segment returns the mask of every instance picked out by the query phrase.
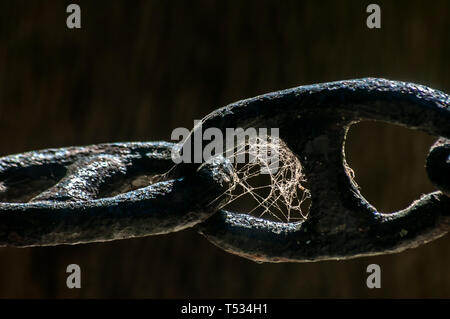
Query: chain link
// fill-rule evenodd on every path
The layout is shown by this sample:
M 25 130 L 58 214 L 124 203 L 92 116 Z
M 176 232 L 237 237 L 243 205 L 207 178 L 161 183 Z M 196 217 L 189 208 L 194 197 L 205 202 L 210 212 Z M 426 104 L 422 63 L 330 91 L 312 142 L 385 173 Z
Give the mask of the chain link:
M 221 157 L 200 167 L 194 174 L 187 176 L 179 176 L 183 172 L 174 170 L 166 173 L 173 165 L 170 153 L 175 144 L 163 142 L 154 143 L 119 143 L 44 150 L 0 158 L 0 177 L 3 186 L 2 199 L 0 206 L 0 245 L 20 247 L 86 243 L 169 233 L 191 227 L 211 216 L 218 209 L 211 202 L 230 187 L 232 166 Z M 44 187 L 49 184 L 54 186 L 40 193 L 38 187 Z M 32 189 L 27 189 L 32 183 Z
M 17 247 L 83 243 L 161 234 L 193 227 L 214 244 L 229 252 L 260 262 L 307 261 L 351 258 L 361 256 L 398 252 L 427 242 L 446 234 L 450 227 L 450 96 L 436 90 L 412 83 L 366 78 L 304 86 L 271 93 L 234 103 L 212 112 L 202 120 L 202 129 L 215 127 L 223 131 L 227 128 L 278 127 L 281 138 L 301 162 L 312 200 L 307 221 L 283 223 L 217 209 L 228 199 L 223 195 L 220 202 L 214 200 L 233 186 L 233 166 L 221 156 L 202 164 L 181 163 L 174 168 L 170 153 L 176 145 L 167 142 L 144 143 L 118 143 L 44 150 L 0 158 L 0 245 Z M 346 135 L 350 125 L 365 120 L 378 120 L 426 132 L 439 138 L 431 149 L 427 159 L 426 168 L 429 178 L 439 191 L 423 196 L 405 209 L 391 214 L 380 213 L 364 199 L 348 169 L 343 150 Z M 194 130 L 183 146 L 193 143 Z

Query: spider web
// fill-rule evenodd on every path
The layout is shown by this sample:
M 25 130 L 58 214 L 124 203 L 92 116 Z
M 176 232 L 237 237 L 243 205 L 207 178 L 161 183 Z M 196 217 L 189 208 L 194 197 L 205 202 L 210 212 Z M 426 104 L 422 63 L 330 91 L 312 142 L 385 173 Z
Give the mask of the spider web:
M 232 162 L 235 170 L 233 177 L 234 186 L 216 199 L 223 199 L 223 195 L 230 198 L 219 207 L 236 211 L 242 210 L 251 215 L 283 222 L 301 221 L 307 219 L 310 203 L 310 191 L 303 186 L 306 182 L 299 159 L 292 152 L 282 140 L 274 136 L 266 136 L 265 138 L 257 137 L 252 137 L 234 148 L 225 152 L 227 159 Z M 244 163 L 235 160 L 240 157 L 246 159 Z

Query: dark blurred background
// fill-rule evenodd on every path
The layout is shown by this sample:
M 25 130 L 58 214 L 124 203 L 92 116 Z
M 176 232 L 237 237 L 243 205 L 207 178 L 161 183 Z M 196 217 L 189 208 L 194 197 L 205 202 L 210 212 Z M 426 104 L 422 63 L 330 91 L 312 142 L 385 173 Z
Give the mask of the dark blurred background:
M 370 76 L 417 82 L 450 93 L 450 1 L 377 1 L 382 10 L 382 28 L 378 30 L 365 27 L 367 1 L 143 1 L 48 1 L 0 0 L 0 156 L 43 148 L 120 141 L 170 140 L 171 131 L 177 127 L 193 127 L 193 119 L 200 119 L 212 110 L 237 100 L 268 92 L 300 85 Z M 107 243 L 27 249 L 0 248 L 0 298 L 79 297 L 163 298 L 174 297 L 273 297 L 277 298 L 342 297 L 427 297 L 450 298 L 450 236 L 399 254 L 342 261 L 295 264 L 257 264 L 221 251 L 194 232 L 187 230 L 175 234 Z M 422 194 L 433 190 L 424 171 L 424 161 L 433 138 L 425 134 L 381 123 L 361 123 L 351 129 L 346 146 L 347 158 L 365 197 L 381 211 L 388 212 L 403 208 Z M 66 266 L 72 263 L 80 264 L 82 271 L 82 289 L 66 289 Z M 382 288 L 371 290 L 366 287 L 366 266 L 372 263 L 380 264 L 382 271 Z M 82 29 L 66 29 L 66 6 L 73 2 L 81 5 Z

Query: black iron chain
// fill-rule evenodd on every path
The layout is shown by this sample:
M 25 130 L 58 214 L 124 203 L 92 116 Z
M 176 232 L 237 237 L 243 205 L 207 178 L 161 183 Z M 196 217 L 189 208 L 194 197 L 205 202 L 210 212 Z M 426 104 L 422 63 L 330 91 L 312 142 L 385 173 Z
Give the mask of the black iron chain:
M 170 153 L 176 145 L 166 142 L 144 143 L 118 143 L 44 150 L 0 158 L 0 246 L 22 247 L 95 242 L 169 233 L 192 227 L 222 249 L 259 262 L 310 261 L 347 258 L 396 252 L 422 244 L 446 234 L 450 227 L 450 96 L 436 90 L 416 84 L 380 79 L 367 78 L 297 87 L 237 102 L 214 111 L 202 120 L 202 129 L 215 127 L 223 131 L 227 128 L 278 127 L 281 138 L 299 159 L 310 188 L 312 202 L 308 219 L 302 222 L 277 222 L 218 209 L 227 198 L 224 194 L 233 184 L 233 167 L 223 156 L 202 164 L 180 164 L 175 167 Z M 423 131 L 438 137 L 427 158 L 426 167 L 429 178 L 439 190 L 421 197 L 404 210 L 390 214 L 380 213 L 363 198 L 348 169 L 343 150 L 346 134 L 350 125 L 365 120 L 379 120 Z M 185 143 L 193 143 L 190 137 Z

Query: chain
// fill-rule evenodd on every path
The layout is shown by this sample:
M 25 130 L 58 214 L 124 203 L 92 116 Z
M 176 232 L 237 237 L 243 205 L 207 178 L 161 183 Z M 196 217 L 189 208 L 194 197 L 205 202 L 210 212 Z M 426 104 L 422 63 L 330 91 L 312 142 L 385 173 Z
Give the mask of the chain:
M 303 86 L 276 92 L 237 102 L 214 111 L 202 120 L 202 129 L 217 128 L 224 132 L 226 128 L 278 127 L 281 138 L 302 164 L 312 201 L 308 219 L 297 222 L 278 222 L 219 209 L 227 199 L 226 192 L 234 186 L 234 168 L 228 160 L 220 156 L 201 164 L 182 163 L 175 166 L 170 154 L 176 144 L 164 142 L 136 143 L 117 143 L 43 150 L 0 158 L 0 246 L 20 247 L 86 243 L 162 234 L 193 228 L 214 244 L 227 251 L 258 262 L 311 261 L 348 258 L 397 252 L 423 244 L 446 234 L 450 227 L 450 97 L 437 90 L 412 83 L 368 78 Z M 423 131 L 438 137 L 427 158 L 426 169 L 430 180 L 440 190 L 421 197 L 405 209 L 391 214 L 380 213 L 361 195 L 346 163 L 343 149 L 346 135 L 350 125 L 365 120 L 378 120 Z M 194 129 L 183 146 L 191 144 L 198 128 Z
M 3 182 L 2 203 L 0 203 L 0 245 L 18 247 L 86 243 L 169 233 L 191 227 L 211 216 L 216 210 L 208 204 L 226 190 L 231 180 L 230 173 L 232 168 L 228 162 L 218 160 L 203 164 L 194 174 L 180 177 L 181 171 L 173 170 L 166 173 L 173 165 L 170 153 L 175 144 L 163 142 L 154 143 L 120 143 L 44 150 L 0 158 L 0 178 Z M 53 185 L 48 189 L 42 192 L 48 185 Z

